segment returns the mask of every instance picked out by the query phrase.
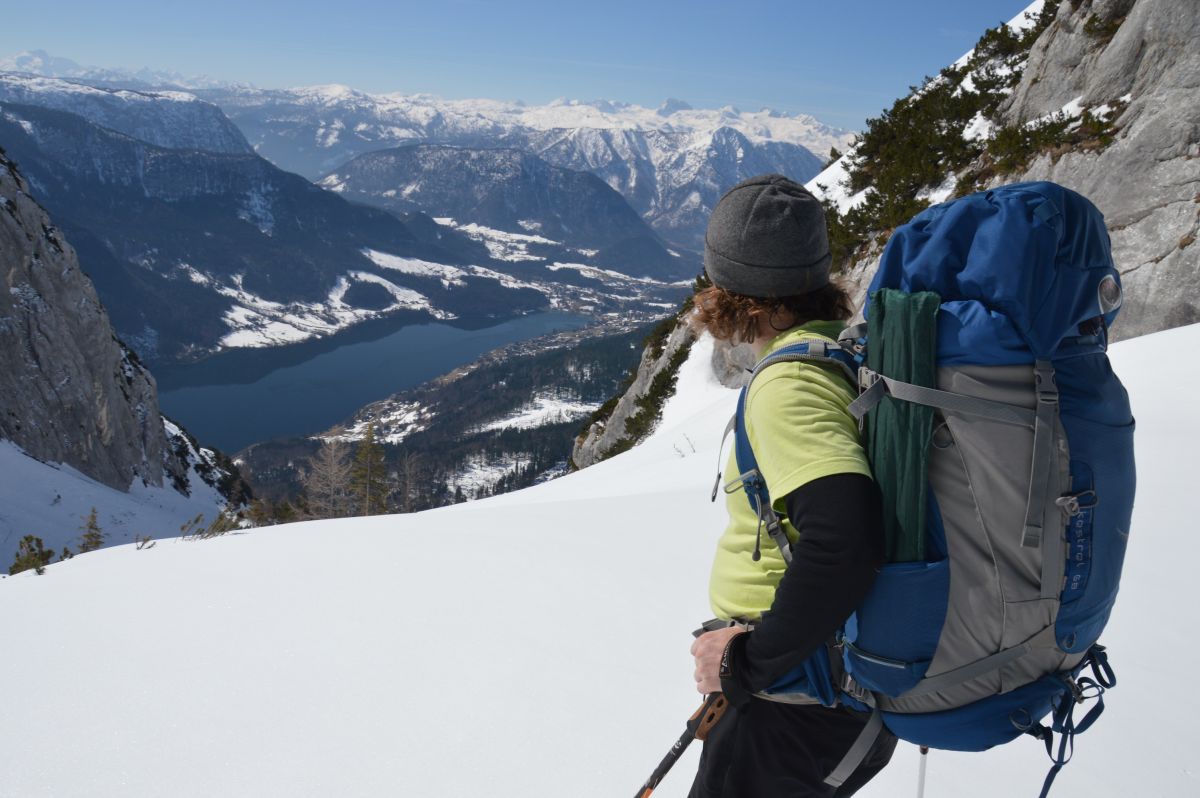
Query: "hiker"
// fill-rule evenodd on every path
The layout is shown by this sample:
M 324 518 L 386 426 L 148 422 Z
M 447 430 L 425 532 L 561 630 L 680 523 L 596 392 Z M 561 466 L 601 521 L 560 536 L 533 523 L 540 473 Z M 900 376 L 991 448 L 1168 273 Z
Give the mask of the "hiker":
M 729 624 L 699 636 L 692 647 L 700 693 L 724 692 L 731 707 L 706 737 L 690 798 L 768 798 L 851 795 L 889 762 L 897 739 L 885 730 L 859 768 L 837 789 L 824 783 L 867 724 L 868 715 L 794 695 L 764 697 L 762 693 L 828 643 L 870 589 L 883 558 L 881 502 L 855 422 L 846 407 L 857 395 L 846 375 L 825 364 L 790 362 L 773 365 L 754 381 L 746 406 L 746 428 L 774 509 L 785 517 L 784 530 L 792 542 L 790 567 L 775 542 L 765 535 L 736 477 L 727 487 L 728 526 L 719 540 L 710 578 L 710 601 L 719 620 Z M 831 258 L 822 206 L 804 187 L 778 174 L 744 180 L 725 194 L 714 209 L 706 233 L 704 263 L 711 285 L 695 296 L 695 323 L 722 341 L 751 344 L 759 358 L 784 346 L 807 340 L 834 342 L 853 311 L 851 298 L 830 275 Z M 723 474 L 739 474 L 732 451 Z

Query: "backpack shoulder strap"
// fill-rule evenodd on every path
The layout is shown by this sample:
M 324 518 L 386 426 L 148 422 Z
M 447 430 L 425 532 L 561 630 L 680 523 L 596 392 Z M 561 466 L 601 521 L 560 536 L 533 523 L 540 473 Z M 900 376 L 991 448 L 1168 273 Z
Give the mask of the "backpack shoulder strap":
M 858 369 L 861 364 L 861 357 L 842 348 L 839 344 L 818 340 L 811 340 L 789 345 L 775 351 L 759 361 L 752 372 L 750 383 L 765 369 L 778 363 L 787 362 L 807 362 L 835 366 L 849 381 L 856 391 L 858 384 Z
M 725 483 L 725 492 L 732 492 L 739 485 L 743 488 L 751 508 L 759 519 L 759 532 L 765 527 L 768 534 L 777 545 L 786 563 L 791 563 L 790 545 L 782 526 L 782 520 L 772 507 L 768 487 L 760 472 L 747 432 L 745 420 L 746 405 L 750 388 L 755 378 L 772 365 L 788 362 L 807 362 L 824 365 L 834 365 L 849 380 L 852 386 L 857 386 L 857 369 L 861 359 L 831 342 L 812 340 L 790 345 L 771 353 L 760 361 L 753 370 L 748 384 L 741 390 L 735 414 L 724 434 L 734 433 L 735 459 L 739 475 Z M 754 559 L 758 560 L 761 554 L 756 544 Z M 718 490 L 715 485 L 713 495 L 714 501 Z

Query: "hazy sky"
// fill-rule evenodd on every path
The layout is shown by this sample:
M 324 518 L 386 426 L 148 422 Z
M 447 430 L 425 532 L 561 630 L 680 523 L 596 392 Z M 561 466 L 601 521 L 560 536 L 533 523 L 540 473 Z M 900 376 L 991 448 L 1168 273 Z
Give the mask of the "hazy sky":
M 422 2 L 367 0 L 210 0 L 200 3 L 129 0 L 8 3 L 0 16 L 0 57 L 38 48 L 88 65 L 164 69 L 274 87 L 340 82 L 367 91 L 423 92 L 450 98 L 483 97 L 541 103 L 557 98 L 618 100 L 653 106 L 672 96 L 702 107 L 772 108 L 810 113 L 831 124 L 857 129 L 928 74 L 933 74 L 970 48 L 985 29 L 1020 14 L 1029 0 L 731 0 L 610 0 L 582 3 L 569 0 L 430 0 Z

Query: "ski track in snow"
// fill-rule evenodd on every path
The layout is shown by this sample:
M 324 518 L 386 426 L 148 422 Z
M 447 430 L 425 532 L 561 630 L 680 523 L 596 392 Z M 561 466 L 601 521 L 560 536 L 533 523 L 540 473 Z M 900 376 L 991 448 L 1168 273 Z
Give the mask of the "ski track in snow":
M 683 368 L 659 430 L 634 450 L 579 472 L 523 491 L 419 514 L 290 524 L 199 542 L 161 541 L 154 549 L 109 548 L 0 581 L 0 683 L 11 685 L 0 720 L 0 796 L 248 796 L 509 795 L 602 798 L 635 792 L 675 739 L 700 700 L 691 683 L 690 630 L 708 616 L 707 583 L 713 548 L 725 522 L 723 505 L 708 502 L 720 435 L 737 395 L 715 384 L 708 370 L 710 344 L 701 338 Z M 1105 637 L 1119 680 L 1098 723 L 1078 738 L 1073 760 L 1054 783 L 1054 798 L 1200 795 L 1192 725 L 1200 700 L 1191 690 L 1163 690 L 1186 682 L 1198 645 L 1188 633 L 1200 619 L 1188 592 L 1200 549 L 1190 518 L 1191 473 L 1178 467 L 1178 452 L 1200 442 L 1200 419 L 1178 411 L 1177 397 L 1200 379 L 1173 367 L 1175 354 L 1200 344 L 1200 324 L 1115 344 L 1110 354 L 1134 401 L 1141 473 L 1122 591 Z M 1041 744 L 1025 739 L 980 754 L 930 753 L 926 798 L 1036 796 L 1049 764 Z M 858 794 L 866 798 L 915 794 L 918 750 L 901 743 L 892 765 Z M 686 796 L 701 745 L 696 744 L 655 792 L 656 798 Z M 598 695 L 607 712 L 592 712 Z

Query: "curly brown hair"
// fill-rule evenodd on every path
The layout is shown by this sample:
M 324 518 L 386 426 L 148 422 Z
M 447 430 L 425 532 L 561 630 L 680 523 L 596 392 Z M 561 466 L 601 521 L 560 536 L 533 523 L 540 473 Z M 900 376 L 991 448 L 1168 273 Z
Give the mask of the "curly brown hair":
M 696 327 L 706 330 L 718 339 L 751 342 L 758 336 L 760 318 L 766 317 L 773 328 L 781 332 L 790 327 L 817 320 L 847 320 L 855 313 L 850 293 L 838 282 L 832 279 L 826 286 L 802 295 L 771 298 L 763 298 L 741 295 L 712 284 L 695 293 L 693 323 Z M 782 321 L 786 326 L 776 326 L 776 319 Z

